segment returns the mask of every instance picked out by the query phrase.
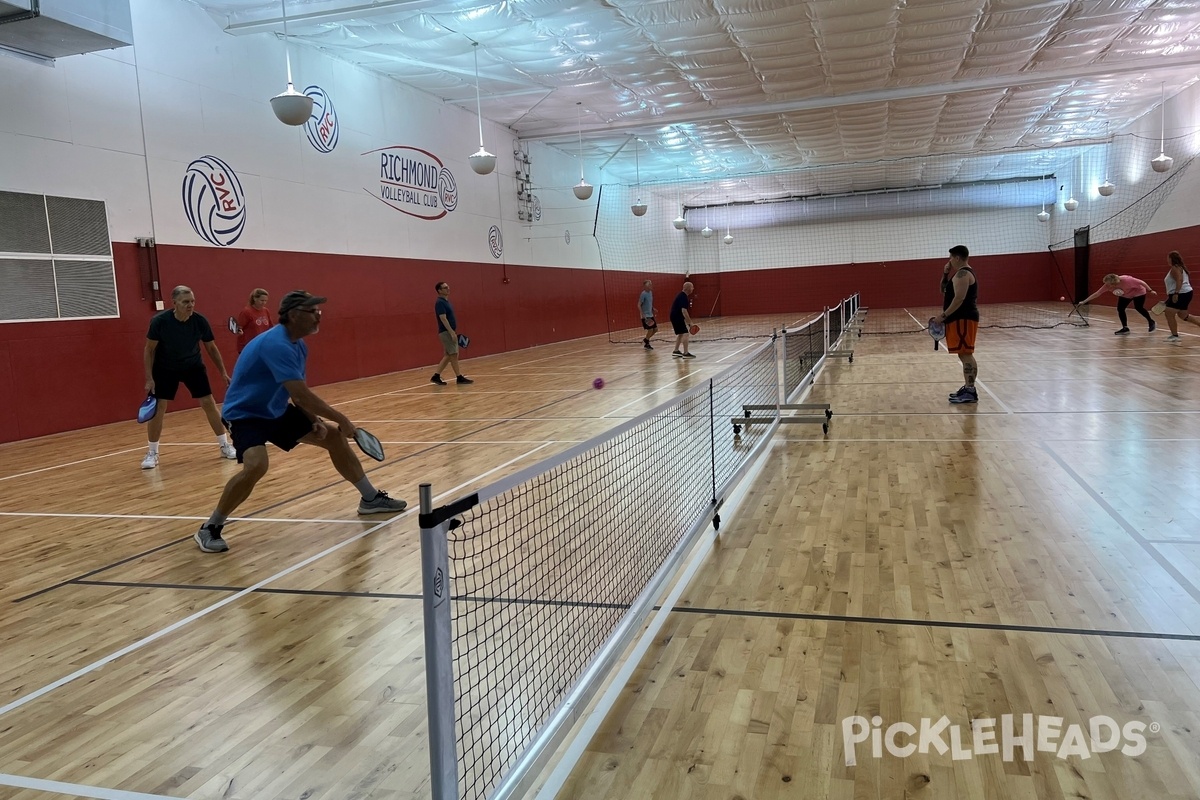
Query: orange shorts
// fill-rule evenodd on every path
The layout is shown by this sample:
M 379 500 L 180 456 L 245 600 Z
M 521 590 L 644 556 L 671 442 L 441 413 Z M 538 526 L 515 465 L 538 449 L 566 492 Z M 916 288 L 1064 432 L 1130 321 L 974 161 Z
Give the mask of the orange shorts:
M 974 353 L 976 336 L 978 329 L 978 322 L 974 320 L 957 320 L 946 324 L 946 346 L 948 351 L 953 354 L 965 353 L 969 355 Z

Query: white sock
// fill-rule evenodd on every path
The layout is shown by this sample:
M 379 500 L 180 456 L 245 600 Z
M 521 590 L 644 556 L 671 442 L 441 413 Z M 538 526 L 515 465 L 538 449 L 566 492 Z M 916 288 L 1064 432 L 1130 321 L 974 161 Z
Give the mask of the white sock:
M 148 442 L 149 452 L 150 454 L 157 455 L 159 451 L 159 442 Z
M 223 433 L 216 437 L 218 443 L 223 447 L 229 444 L 228 434 Z

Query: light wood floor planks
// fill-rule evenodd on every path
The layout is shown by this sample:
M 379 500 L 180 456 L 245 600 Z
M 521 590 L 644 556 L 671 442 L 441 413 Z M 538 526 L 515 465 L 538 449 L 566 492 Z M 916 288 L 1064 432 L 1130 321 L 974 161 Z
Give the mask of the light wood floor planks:
M 944 397 L 961 383 L 956 360 L 915 336 L 858 338 L 854 365 L 834 363 L 820 377 L 810 399 L 833 404 L 836 415 L 828 439 L 812 428 L 784 428 L 738 517 L 731 520 L 559 795 L 565 798 L 1200 798 L 1200 337 L 1172 347 L 1158 336 L 1117 338 L 1103 325 L 1084 330 L 982 332 L 978 354 L 984 390 L 979 407 L 950 407 Z M 220 459 L 199 410 L 169 416 L 159 470 L 139 471 L 144 432 L 132 422 L 0 446 L 0 783 L 0 800 L 51 798 L 49 789 L 19 789 L 9 775 L 177 798 L 422 798 L 429 793 L 417 523 L 412 512 L 393 519 L 356 517 L 356 495 L 314 450 L 273 455 L 272 471 L 227 530 L 231 553 L 201 555 L 189 538 L 235 466 Z M 386 442 L 388 461 L 368 467 L 376 484 L 415 503 L 419 481 L 456 495 L 565 449 L 687 389 L 736 359 L 739 342 L 704 345 L 693 363 L 594 338 L 467 362 L 474 387 L 433 387 L 425 370 L 361 380 L 318 390 Z M 1037 756 L 1030 762 L 934 753 L 873 758 L 865 742 L 847 767 L 840 722 L 851 715 L 881 716 L 885 724 L 945 716 L 958 725 L 1006 714 L 1056 716 L 1078 723 L 1098 714 L 1160 725 L 1143 755 Z

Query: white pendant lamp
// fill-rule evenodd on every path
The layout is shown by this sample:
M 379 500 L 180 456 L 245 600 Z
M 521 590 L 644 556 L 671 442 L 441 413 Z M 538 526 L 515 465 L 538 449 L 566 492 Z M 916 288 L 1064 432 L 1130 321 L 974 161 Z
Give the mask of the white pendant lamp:
M 584 201 L 588 200 L 592 195 L 594 187 L 585 181 L 584 176 L 581 125 L 581 102 L 577 102 L 577 117 L 579 136 L 580 181 L 572 190 L 577 199 Z
M 637 192 L 638 196 L 635 203 L 631 206 L 631 210 L 634 216 L 641 217 L 645 215 L 647 211 L 647 204 L 643 203 L 640 197 L 640 166 L 638 154 L 639 145 L 639 141 L 635 136 L 635 171 L 638 190 Z
M 310 119 L 314 103 L 313 98 L 298 92 L 294 89 L 290 63 L 290 55 L 288 44 L 286 9 L 286 0 L 281 0 L 281 5 L 283 9 L 283 18 L 285 53 L 285 57 L 287 68 L 287 87 L 284 92 L 273 97 L 270 101 L 273 112 L 278 119 L 286 125 L 295 126 L 303 125 Z
M 488 175 L 494 170 L 496 163 L 496 156 L 486 150 L 483 143 L 483 136 L 478 65 L 478 42 L 472 42 L 474 52 L 475 82 L 480 145 L 479 150 L 468 158 L 471 168 L 479 175 Z
M 1170 170 L 1173 163 L 1173 159 L 1165 154 L 1165 81 L 1161 85 L 1160 116 L 1160 154 L 1151 161 L 1152 169 L 1157 173 L 1164 173 Z

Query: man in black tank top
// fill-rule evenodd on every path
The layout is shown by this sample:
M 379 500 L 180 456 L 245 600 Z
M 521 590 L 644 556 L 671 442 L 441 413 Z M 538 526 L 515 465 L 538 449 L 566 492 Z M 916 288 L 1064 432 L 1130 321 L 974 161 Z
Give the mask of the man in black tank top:
M 977 300 L 978 294 L 978 283 L 973 270 L 968 262 L 969 251 L 964 245 L 957 245 L 949 249 L 950 258 L 944 269 L 941 284 L 943 296 L 943 313 L 935 318 L 946 325 L 946 344 L 949 352 L 957 354 L 962 364 L 965 383 L 958 391 L 949 396 L 950 403 L 958 404 L 979 402 L 976 388 L 977 364 L 974 356 L 975 342 L 980 317 Z

